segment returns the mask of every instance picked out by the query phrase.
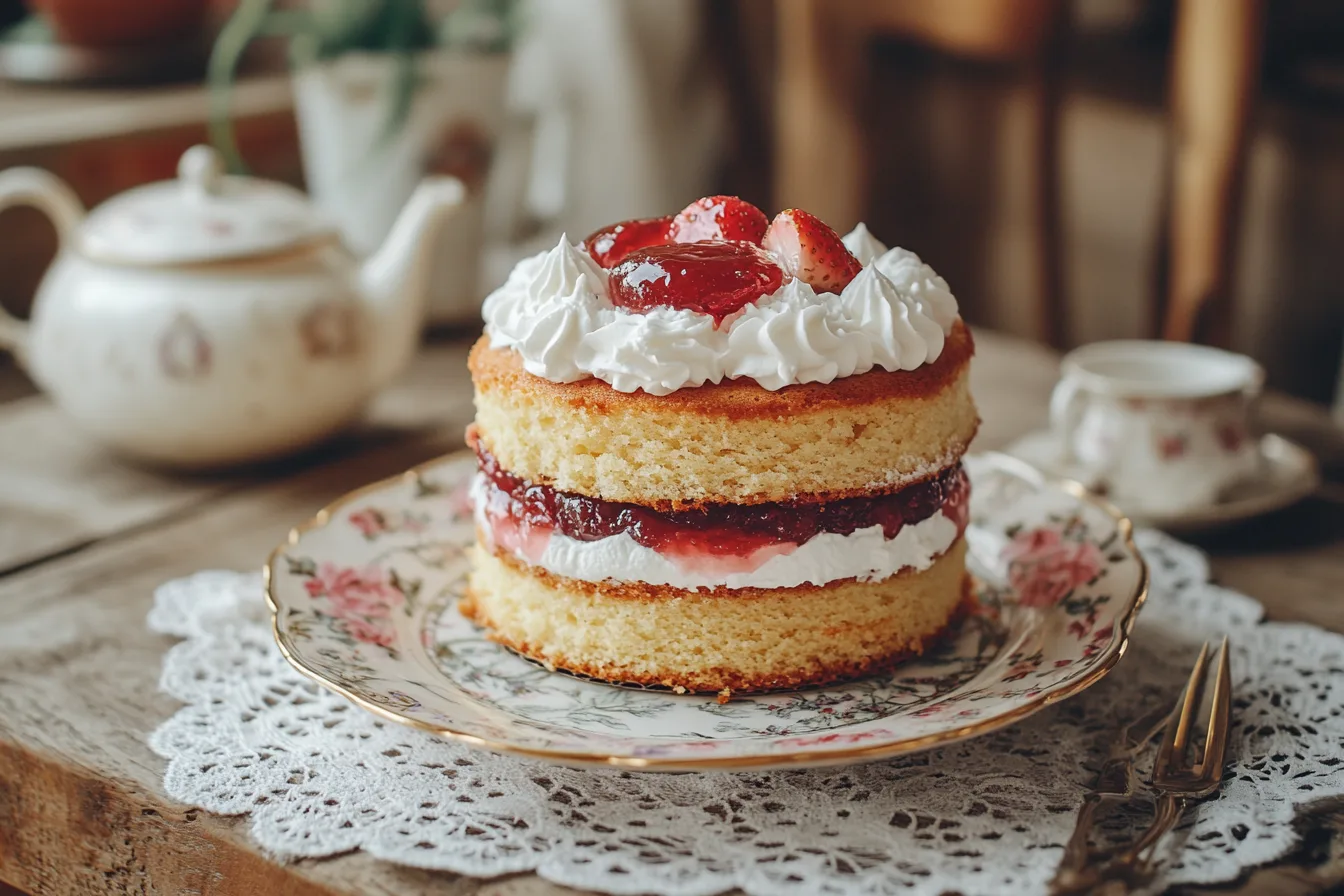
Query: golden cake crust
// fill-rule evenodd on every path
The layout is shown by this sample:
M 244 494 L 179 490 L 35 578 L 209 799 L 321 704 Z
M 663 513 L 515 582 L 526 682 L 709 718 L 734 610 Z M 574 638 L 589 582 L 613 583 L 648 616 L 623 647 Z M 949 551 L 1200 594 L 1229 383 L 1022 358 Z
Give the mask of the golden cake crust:
M 917 475 L 898 484 L 873 487 L 859 487 L 821 492 L 813 492 L 794 495 L 790 500 L 802 503 L 825 503 L 855 498 L 874 497 L 891 494 L 938 477 L 949 470 L 950 466 L 936 469 L 930 468 L 927 475 Z M 726 503 L 720 500 L 704 499 L 678 500 L 663 499 L 651 501 L 622 501 L 623 504 L 635 504 L 660 513 L 690 512 L 707 510 Z M 466 436 L 467 444 L 475 450 L 480 434 L 475 423 L 468 425 Z M 749 505 L 762 502 L 745 501 L 740 503 Z
M 878 582 L 847 581 L 785 589 L 743 589 L 724 592 L 692 592 L 658 586 L 601 584 L 571 580 L 477 549 L 467 593 L 458 606 L 463 614 L 489 630 L 489 637 L 545 665 L 604 680 L 709 692 L 748 692 L 819 685 L 881 672 L 921 653 L 947 630 L 971 600 L 964 541 L 960 539 L 925 571 L 908 570 Z
M 504 469 L 535 483 L 606 500 L 679 510 L 715 503 L 747 504 L 785 501 L 808 496 L 826 500 L 890 490 L 921 481 L 956 463 L 973 439 L 979 421 L 969 389 L 969 361 L 974 347 L 969 331 L 958 321 L 939 360 L 911 371 L 873 371 L 824 384 L 795 385 L 772 393 L 748 379 L 679 390 L 666 396 L 619 392 L 593 378 L 570 384 L 553 383 L 525 372 L 516 352 L 489 348 L 484 339 L 473 349 L 470 360 L 476 391 L 476 433 Z
M 928 398 L 942 391 L 966 369 L 974 352 L 973 337 L 963 321 L 957 319 L 938 359 L 913 370 L 891 372 L 879 369 L 825 383 L 794 384 L 775 391 L 766 390 L 748 377 L 680 389 L 668 395 L 655 396 L 642 392 L 620 393 L 601 380 L 591 377 L 571 383 L 555 383 L 526 372 L 519 354 L 511 350 L 490 348 L 488 336 L 480 338 L 470 352 L 468 362 L 477 389 L 522 389 L 605 415 L 627 413 L 644 414 L 649 412 L 722 416 L 734 420 L 792 417 L 821 410 L 900 400 Z
M 615 670 L 607 665 L 588 664 L 559 655 L 549 661 L 545 650 L 525 642 L 514 642 L 494 630 L 488 635 L 489 639 L 554 670 L 562 670 L 582 677 L 619 684 L 671 688 L 681 693 L 715 693 L 725 697 L 829 685 L 886 673 L 918 657 L 942 640 L 959 619 L 972 612 L 974 604 L 968 577 L 964 584 L 965 597 L 943 627 L 906 649 L 885 655 L 813 665 L 805 671 L 767 675 L 751 675 L 734 668 L 718 666 L 701 670 L 694 674 L 680 677 Z

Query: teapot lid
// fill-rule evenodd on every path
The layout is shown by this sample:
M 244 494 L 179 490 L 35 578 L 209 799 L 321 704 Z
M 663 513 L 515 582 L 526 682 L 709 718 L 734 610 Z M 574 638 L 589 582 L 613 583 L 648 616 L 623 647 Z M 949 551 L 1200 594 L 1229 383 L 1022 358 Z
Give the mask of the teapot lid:
M 79 229 L 80 251 L 99 260 L 136 265 L 171 265 L 225 260 L 270 253 L 334 234 L 332 226 L 315 212 L 304 193 L 287 185 L 255 178 L 225 174 L 222 159 L 212 147 L 200 145 L 188 149 L 179 160 L 177 179 L 145 184 L 114 197 L 92 211 Z

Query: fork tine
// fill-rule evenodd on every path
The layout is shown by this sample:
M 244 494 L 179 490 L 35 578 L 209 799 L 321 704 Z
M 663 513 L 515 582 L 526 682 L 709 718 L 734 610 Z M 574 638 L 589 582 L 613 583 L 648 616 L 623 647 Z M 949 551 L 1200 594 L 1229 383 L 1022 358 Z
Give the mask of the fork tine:
M 1147 745 L 1160 733 L 1164 731 L 1175 710 L 1174 706 L 1157 706 L 1140 718 L 1127 724 L 1120 732 L 1120 741 L 1126 746 Z
M 1221 779 L 1231 714 L 1231 691 L 1229 645 L 1228 639 L 1225 635 L 1221 646 L 1218 666 L 1216 673 L 1204 753 L 1194 772 L 1211 783 L 1216 783 Z
M 1180 763 L 1187 749 L 1193 717 L 1199 706 L 1203 680 L 1207 669 L 1209 648 L 1206 641 L 1201 650 L 1179 702 L 1177 710 L 1173 712 L 1157 754 L 1153 771 L 1155 779 Z
M 1220 784 L 1231 715 L 1231 686 L 1228 641 L 1225 637 L 1221 648 L 1202 754 L 1198 762 L 1188 763 L 1186 755 L 1195 714 L 1200 708 L 1209 658 L 1209 644 L 1203 645 L 1178 706 L 1174 708 L 1153 766 L 1152 783 L 1159 795 L 1153 820 L 1147 829 L 1127 848 L 1113 858 L 1103 873 L 1112 879 L 1121 874 L 1143 880 L 1149 879 L 1158 844 L 1179 822 L 1188 801 L 1206 796 L 1216 790 Z
M 1178 726 L 1175 736 L 1174 749 L 1183 752 L 1187 749 L 1194 718 L 1199 708 L 1209 660 L 1209 644 L 1205 642 L 1193 668 L 1186 688 L 1182 706 L 1178 719 Z

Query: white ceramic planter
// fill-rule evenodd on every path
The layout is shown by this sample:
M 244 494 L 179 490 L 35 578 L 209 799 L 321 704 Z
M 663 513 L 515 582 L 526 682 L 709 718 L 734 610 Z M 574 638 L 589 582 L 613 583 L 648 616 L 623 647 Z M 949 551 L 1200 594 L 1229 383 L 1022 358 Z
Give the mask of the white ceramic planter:
M 360 256 L 368 253 L 381 242 L 418 181 L 427 174 L 451 174 L 467 185 L 467 201 L 440 233 L 430 287 L 427 316 L 431 323 L 453 323 L 478 320 L 481 295 L 479 270 L 483 236 L 485 182 L 505 113 L 505 86 L 509 64 L 509 54 L 485 54 L 441 50 L 422 53 L 415 59 L 418 87 L 406 120 L 395 131 L 388 128 L 396 60 L 377 54 L 352 54 L 298 71 L 294 77 L 297 115 L 308 187 L 317 207 L 335 223 L 348 246 Z

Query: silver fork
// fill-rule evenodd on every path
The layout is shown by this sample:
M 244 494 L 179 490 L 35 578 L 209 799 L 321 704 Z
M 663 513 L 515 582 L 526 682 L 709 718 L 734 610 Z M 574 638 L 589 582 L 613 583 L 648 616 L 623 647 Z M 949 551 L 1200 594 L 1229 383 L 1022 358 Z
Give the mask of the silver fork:
M 1221 784 L 1231 713 L 1231 684 L 1228 640 L 1225 636 L 1221 647 L 1202 749 L 1192 739 L 1195 717 L 1201 706 L 1209 660 L 1208 643 L 1203 646 L 1177 709 L 1169 721 L 1154 764 L 1152 786 L 1159 796 L 1153 820 L 1148 829 L 1129 847 L 1115 856 L 1102 871 L 1104 877 L 1140 881 L 1150 878 L 1156 849 L 1162 838 L 1177 826 L 1189 802 L 1212 794 Z
M 1151 740 L 1161 732 L 1174 710 L 1167 707 L 1159 707 L 1121 728 L 1117 735 L 1117 742 L 1112 745 L 1091 789 L 1085 796 L 1078 811 L 1074 829 L 1050 886 L 1053 896 L 1086 891 L 1100 880 L 1100 866 L 1091 863 L 1094 855 L 1088 844 L 1097 809 L 1103 804 L 1131 800 L 1136 790 L 1135 761 Z

